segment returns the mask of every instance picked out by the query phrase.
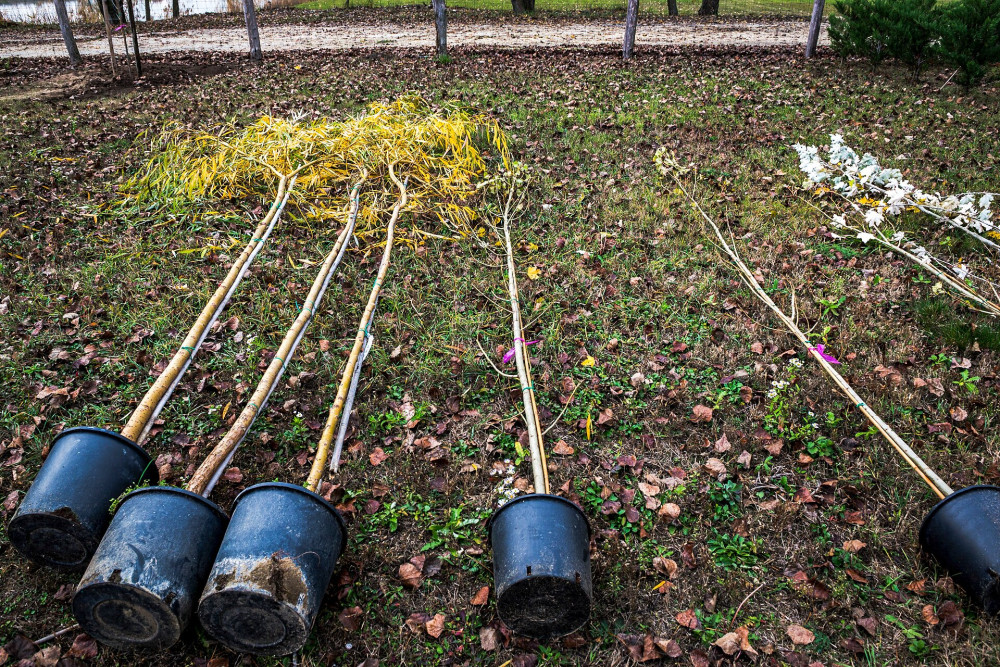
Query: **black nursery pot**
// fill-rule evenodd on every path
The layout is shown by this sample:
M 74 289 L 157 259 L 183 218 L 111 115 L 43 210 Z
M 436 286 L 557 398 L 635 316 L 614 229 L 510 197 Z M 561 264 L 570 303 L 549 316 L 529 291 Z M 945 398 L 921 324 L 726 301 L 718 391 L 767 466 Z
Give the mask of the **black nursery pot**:
M 73 600 L 73 612 L 84 631 L 102 643 L 117 648 L 165 648 L 175 643 L 190 620 L 224 534 L 228 518 L 217 505 L 199 495 L 183 489 L 165 486 L 144 488 L 130 494 L 124 499 L 83 576 Z
M 958 490 L 939 502 L 927 515 L 920 529 L 920 542 L 924 550 L 932 554 L 948 571 L 951 576 L 969 595 L 976 604 L 989 614 L 994 615 L 1000 612 L 1000 486 L 977 485 Z
M 148 454 L 134 442 L 114 432 L 92 427 L 78 427 L 65 430 L 56 437 L 49 454 L 7 528 L 9 539 L 16 549 L 29 558 L 41 564 L 62 569 L 77 569 L 85 566 L 96 548 L 111 519 L 110 510 L 112 502 L 131 486 L 146 481 L 155 484 L 158 480 L 158 473 Z
M 250 487 L 237 497 L 229 526 L 225 534 L 198 608 L 199 619 L 210 635 L 234 651 L 262 655 L 287 655 L 299 649 L 305 644 L 332 576 L 336 563 L 346 544 L 346 527 L 338 511 L 326 500 L 300 486 L 283 483 L 265 483 Z
M 571 633 L 585 624 L 590 616 L 592 593 L 589 540 L 590 530 L 585 515 L 576 504 L 560 496 L 545 494 L 529 494 L 510 501 L 493 514 L 487 526 L 493 551 L 494 573 L 498 613 L 503 622 L 516 633 L 539 639 L 546 639 Z

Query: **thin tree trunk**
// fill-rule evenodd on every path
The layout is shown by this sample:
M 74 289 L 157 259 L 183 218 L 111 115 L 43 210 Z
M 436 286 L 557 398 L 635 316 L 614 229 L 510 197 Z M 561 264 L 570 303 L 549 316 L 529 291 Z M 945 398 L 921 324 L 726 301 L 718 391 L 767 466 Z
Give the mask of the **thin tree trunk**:
M 623 51 L 624 60 L 629 60 L 633 55 L 639 5 L 639 0 L 628 0 L 627 5 Z
M 511 0 L 512 8 L 514 14 L 522 14 L 526 11 L 525 7 L 524 0 Z
M 447 25 L 446 0 L 432 0 L 435 16 L 436 38 L 436 46 L 438 56 L 447 57 Z
M 719 11 L 719 0 L 703 0 L 700 9 L 699 7 L 698 15 L 703 16 L 718 15 Z
M 123 47 L 126 64 L 126 68 L 131 77 L 133 70 L 133 66 L 128 44 L 128 34 L 123 27 L 121 35 L 123 42 Z M 135 76 L 138 77 L 137 70 Z
M 677 3 L 677 0 L 668 0 L 668 12 L 670 16 L 677 16 L 679 15 Z
M 806 49 L 806 58 L 810 58 L 814 57 L 816 51 L 822 20 L 824 10 L 825 0 L 814 0 L 814 2 L 811 19 Z
M 81 63 L 82 59 L 77 46 L 70 24 L 67 10 L 65 4 L 65 0 L 54 0 L 55 7 L 61 31 L 68 53 L 71 65 L 75 67 Z
M 257 20 L 253 0 L 243 0 L 243 8 L 247 27 L 250 46 L 250 59 L 253 61 L 262 61 L 262 52 L 259 35 Z
M 151 0 L 145 0 L 144 3 L 145 16 L 144 19 L 146 21 L 151 21 Z
M 113 77 L 117 78 L 117 70 L 115 53 L 110 25 L 108 7 L 108 0 L 101 0 L 102 13 L 110 52 L 112 71 Z
M 172 0 L 172 17 L 176 19 L 180 16 L 179 0 Z
M 142 70 L 137 35 L 133 0 L 126 0 L 127 3 L 128 17 L 131 28 L 134 54 L 137 78 L 142 76 Z

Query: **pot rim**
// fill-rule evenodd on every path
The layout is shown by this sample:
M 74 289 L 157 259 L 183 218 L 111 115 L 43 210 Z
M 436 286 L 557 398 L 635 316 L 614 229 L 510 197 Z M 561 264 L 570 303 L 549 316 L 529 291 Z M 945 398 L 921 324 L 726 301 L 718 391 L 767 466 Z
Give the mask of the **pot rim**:
M 54 444 L 64 436 L 73 433 L 82 432 L 97 433 L 112 437 L 138 453 L 145 458 L 147 462 L 152 461 L 152 456 L 142 447 L 135 442 L 116 432 L 97 427 L 87 426 L 78 426 L 65 429 L 56 435 L 52 442 Z M 154 469 L 158 480 L 158 471 Z
M 925 517 L 921 525 L 919 533 L 919 541 L 922 547 L 926 548 L 925 538 L 926 532 L 930 523 L 939 510 L 958 497 L 968 492 L 981 491 L 990 491 L 1000 494 L 1000 486 L 990 485 L 973 485 L 958 490 L 938 501 Z
M 492 545 L 492 528 L 495 521 L 502 512 L 511 506 L 521 502 L 533 499 L 540 498 L 556 500 L 564 503 L 576 510 L 583 520 L 588 532 L 588 540 L 592 533 L 592 528 L 588 519 L 584 511 L 578 504 L 567 498 L 554 494 L 536 493 L 532 493 L 516 497 L 494 511 L 487 521 L 486 526 L 488 543 Z
M 244 497 L 253 492 L 270 488 L 286 489 L 292 491 L 298 492 L 317 502 L 332 514 L 338 523 L 344 540 L 344 548 L 346 548 L 347 542 L 347 526 L 340 512 L 328 501 L 318 494 L 307 489 L 302 486 L 285 482 L 263 482 L 248 487 L 238 494 L 233 503 L 233 513 Z
M 183 496 L 200 502 L 211 510 L 224 521 L 228 522 L 229 517 L 221 507 L 204 496 L 183 488 L 167 485 L 148 485 L 135 490 L 126 495 L 119 504 L 116 513 L 117 514 L 129 499 L 141 494 L 158 492 Z

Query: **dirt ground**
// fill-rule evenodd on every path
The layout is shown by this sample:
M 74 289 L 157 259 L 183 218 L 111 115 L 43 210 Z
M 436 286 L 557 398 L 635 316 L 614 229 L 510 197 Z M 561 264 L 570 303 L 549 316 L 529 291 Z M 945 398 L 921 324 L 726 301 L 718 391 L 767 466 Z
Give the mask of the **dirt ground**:
M 614 20 L 564 21 L 528 20 L 503 24 L 454 20 L 449 25 L 449 44 L 456 47 L 525 48 L 618 46 L 622 38 L 622 23 Z M 264 51 L 342 50 L 371 47 L 411 47 L 430 48 L 434 46 L 433 26 L 429 14 L 425 25 L 405 20 L 377 24 L 341 22 L 300 25 L 291 24 L 261 25 L 260 34 Z M 704 47 L 753 46 L 781 47 L 805 46 L 807 25 L 803 20 L 744 20 L 725 22 L 702 22 L 683 20 L 643 19 L 635 38 L 638 47 L 700 46 Z M 241 28 L 212 27 L 178 31 L 161 31 L 141 36 L 140 49 L 146 53 L 193 52 L 242 52 L 247 50 L 246 30 Z M 57 32 L 49 36 L 33 35 L 10 38 L 0 48 L 0 57 L 34 58 L 64 56 L 65 48 Z M 104 37 L 88 37 L 77 40 L 82 56 L 108 53 Z M 828 41 L 824 30 L 821 43 Z

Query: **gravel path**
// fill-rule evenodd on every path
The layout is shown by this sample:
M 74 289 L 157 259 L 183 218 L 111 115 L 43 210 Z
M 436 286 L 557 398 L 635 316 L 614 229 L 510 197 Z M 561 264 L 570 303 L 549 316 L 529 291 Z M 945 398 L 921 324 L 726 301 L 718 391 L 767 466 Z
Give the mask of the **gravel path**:
M 433 24 L 429 17 L 425 26 L 410 23 L 297 25 L 289 24 L 260 27 L 263 51 L 332 50 L 379 46 L 432 48 L 434 44 Z M 528 22 L 499 25 L 480 23 L 451 23 L 448 35 L 449 46 L 505 48 L 594 46 L 621 46 L 623 27 L 620 21 L 601 20 L 575 23 Z M 638 46 L 805 46 L 807 27 L 806 21 L 743 21 L 701 23 L 689 21 L 640 20 L 636 41 Z M 246 30 L 234 28 L 201 28 L 196 30 L 161 32 L 140 37 L 140 50 L 149 53 L 159 53 L 191 51 L 240 52 L 248 50 Z M 0 57 L 59 57 L 65 55 L 65 48 L 57 32 L 50 38 L 31 37 L 21 40 L 9 40 L 0 47 Z M 78 39 L 79 49 L 84 56 L 107 53 L 106 40 L 102 39 Z M 820 44 L 829 43 L 824 32 Z

